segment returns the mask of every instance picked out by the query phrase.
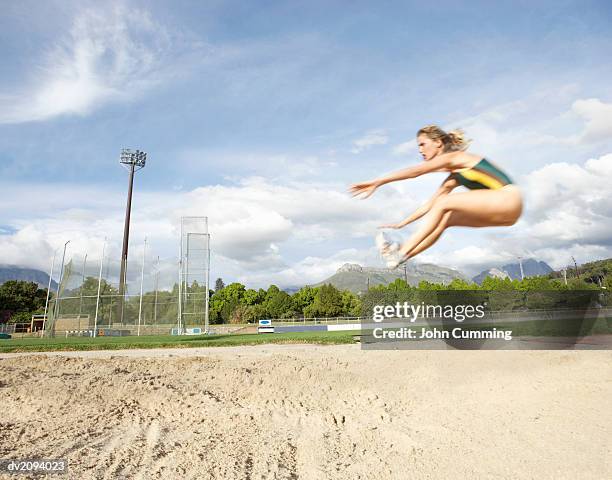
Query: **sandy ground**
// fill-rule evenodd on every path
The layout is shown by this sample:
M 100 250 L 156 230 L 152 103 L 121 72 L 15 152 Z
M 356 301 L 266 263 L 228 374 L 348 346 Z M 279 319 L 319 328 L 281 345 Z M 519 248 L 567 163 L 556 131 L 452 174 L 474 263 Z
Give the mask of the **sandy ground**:
M 612 479 L 612 351 L 361 351 L 358 345 L 332 346 L 270 346 L 32 355 L 4 354 L 0 360 L 0 458 L 68 458 L 69 474 L 53 478 L 95 479 L 377 479 L 493 478 L 498 479 Z

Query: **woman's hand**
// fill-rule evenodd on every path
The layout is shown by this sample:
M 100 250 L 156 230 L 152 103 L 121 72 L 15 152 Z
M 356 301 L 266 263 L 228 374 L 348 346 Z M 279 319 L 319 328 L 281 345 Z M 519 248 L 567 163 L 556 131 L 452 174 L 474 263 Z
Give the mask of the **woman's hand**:
M 406 225 L 402 223 L 397 223 L 395 224 L 389 224 L 381 225 L 377 228 L 382 229 L 400 229 L 404 227 Z
M 357 183 L 350 186 L 349 190 L 354 197 L 364 194 L 363 199 L 370 197 L 374 192 L 382 184 L 377 180 L 373 180 L 367 182 Z

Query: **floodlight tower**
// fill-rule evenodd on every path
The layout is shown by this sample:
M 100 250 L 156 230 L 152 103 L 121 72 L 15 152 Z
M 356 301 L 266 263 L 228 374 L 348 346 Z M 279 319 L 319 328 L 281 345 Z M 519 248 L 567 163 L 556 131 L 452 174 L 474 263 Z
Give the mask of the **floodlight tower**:
M 146 159 L 146 153 L 142 151 L 138 150 L 133 151 L 125 148 L 121 150 L 120 159 L 120 163 L 128 169 L 130 173 L 129 177 L 128 192 L 124 230 L 120 277 L 119 290 L 119 303 L 120 301 L 119 317 L 122 324 L 124 320 L 123 316 L 124 308 L 125 284 L 128 252 L 129 232 L 131 208 L 134 173 L 139 170 L 145 167 Z

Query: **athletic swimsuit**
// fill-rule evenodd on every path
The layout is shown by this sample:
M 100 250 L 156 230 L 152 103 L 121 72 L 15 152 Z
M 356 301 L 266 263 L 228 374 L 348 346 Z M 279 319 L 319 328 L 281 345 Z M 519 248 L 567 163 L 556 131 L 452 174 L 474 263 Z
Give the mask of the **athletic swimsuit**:
M 506 185 L 513 183 L 511 179 L 501 170 L 488 161 L 486 158 L 483 158 L 473 167 L 454 172 L 450 175 L 459 182 L 458 183 L 470 189 L 499 189 Z

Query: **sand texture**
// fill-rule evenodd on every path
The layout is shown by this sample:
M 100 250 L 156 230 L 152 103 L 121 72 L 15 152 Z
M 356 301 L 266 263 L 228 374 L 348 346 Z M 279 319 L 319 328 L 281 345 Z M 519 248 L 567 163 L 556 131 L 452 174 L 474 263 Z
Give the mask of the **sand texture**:
M 0 362 L 0 458 L 67 458 L 70 473 L 52 478 L 91 479 L 439 479 L 597 479 L 612 478 L 612 351 L 363 351 L 356 345 L 330 346 L 270 346 L 118 352 L 87 352 L 64 355 L 4 355 Z M 28 478 L 5 474 L 3 478 Z

